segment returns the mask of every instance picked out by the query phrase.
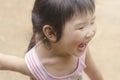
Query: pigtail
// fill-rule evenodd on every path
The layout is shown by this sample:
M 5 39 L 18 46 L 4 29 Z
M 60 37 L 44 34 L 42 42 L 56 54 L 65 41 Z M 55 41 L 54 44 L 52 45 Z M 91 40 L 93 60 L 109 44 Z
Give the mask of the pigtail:
M 41 22 L 40 24 L 40 19 L 39 14 L 38 16 L 36 12 L 34 12 L 35 8 L 33 8 L 32 14 L 32 18 L 33 30 L 33 34 L 31 38 L 30 42 L 28 46 L 27 52 L 36 45 L 37 41 L 36 43 L 36 33 L 39 33 L 40 29 L 39 31 L 40 26 Z
M 32 14 L 32 20 L 33 28 L 33 32 L 30 42 L 28 46 L 27 52 L 31 49 L 36 45 L 36 39 L 35 35 L 37 31 L 36 32 L 36 27 L 35 23 L 36 25 L 35 20 L 37 19 L 36 15 L 35 17 L 33 11 Z M 34 11 L 34 8 L 33 9 Z
M 27 52 L 32 48 L 35 46 L 36 42 L 35 37 L 35 33 L 33 31 L 33 34 L 31 38 L 30 42 L 28 46 Z

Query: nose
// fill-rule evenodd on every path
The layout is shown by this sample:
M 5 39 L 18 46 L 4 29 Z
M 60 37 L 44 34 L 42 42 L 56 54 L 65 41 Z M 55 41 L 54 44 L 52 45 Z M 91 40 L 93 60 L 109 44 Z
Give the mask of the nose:
M 88 31 L 85 36 L 86 39 L 91 39 L 95 36 L 96 30 L 91 29 L 93 30 L 88 30 Z

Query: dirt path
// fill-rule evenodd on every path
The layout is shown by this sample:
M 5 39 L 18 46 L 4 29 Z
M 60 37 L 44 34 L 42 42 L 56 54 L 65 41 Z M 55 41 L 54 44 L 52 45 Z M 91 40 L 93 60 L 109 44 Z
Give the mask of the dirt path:
M 105 79 L 106 80 L 120 80 L 120 0 L 96 0 L 96 14 L 97 32 L 96 36 L 94 39 L 91 43 L 91 47 L 92 55 L 99 68 L 103 74 Z M 22 57 L 23 57 L 28 45 L 31 33 L 31 26 L 32 28 L 31 19 L 31 8 L 32 10 L 34 0 L 0 0 L 0 52 L 17 56 Z M 28 77 L 21 74 L 15 72 L 5 71 L 0 71 L 0 80 L 29 80 Z M 85 80 L 89 80 L 86 77 L 85 75 Z

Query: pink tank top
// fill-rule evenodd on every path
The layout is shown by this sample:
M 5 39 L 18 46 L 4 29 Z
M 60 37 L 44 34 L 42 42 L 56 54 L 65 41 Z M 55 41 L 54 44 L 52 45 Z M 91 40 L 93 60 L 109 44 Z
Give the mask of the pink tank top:
M 86 51 L 79 59 L 79 61 L 78 66 L 74 72 L 68 75 L 61 77 L 56 77 L 47 72 L 47 71 L 43 65 L 41 63 L 36 53 L 35 48 L 34 46 L 28 53 L 27 51 L 27 54 L 25 56 L 25 60 L 28 67 L 28 68 L 32 74 L 33 74 L 36 79 L 37 80 L 82 80 L 82 72 L 85 67 L 86 67 L 85 63 L 85 59 Z

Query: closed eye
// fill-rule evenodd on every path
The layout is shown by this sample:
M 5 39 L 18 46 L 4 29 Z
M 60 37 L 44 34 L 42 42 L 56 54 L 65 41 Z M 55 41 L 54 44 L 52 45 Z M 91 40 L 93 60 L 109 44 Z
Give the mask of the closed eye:
M 84 26 L 82 26 L 79 28 L 80 30 L 84 29 Z
M 92 25 L 93 25 L 96 23 L 94 22 L 89 23 Z
M 81 25 L 78 29 L 82 30 L 83 29 L 87 26 L 87 24 L 85 25 Z M 94 21 L 89 24 L 92 26 L 96 23 Z

